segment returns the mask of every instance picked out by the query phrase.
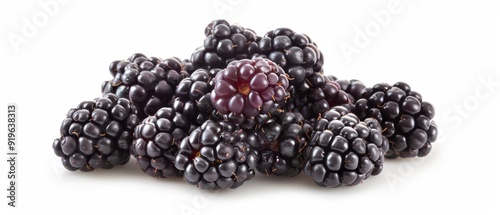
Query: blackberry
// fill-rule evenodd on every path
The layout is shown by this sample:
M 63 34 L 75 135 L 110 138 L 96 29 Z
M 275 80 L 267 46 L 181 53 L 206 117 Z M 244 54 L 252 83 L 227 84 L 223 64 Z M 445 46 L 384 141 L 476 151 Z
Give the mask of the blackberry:
M 302 164 L 304 161 L 302 153 L 306 146 L 308 139 L 306 133 L 312 130 L 312 127 L 305 121 L 300 113 L 284 112 L 274 116 L 258 128 L 255 133 L 254 142 L 258 141 L 258 144 L 250 144 L 253 145 L 257 145 L 260 156 L 257 166 L 257 170 L 262 173 L 268 175 L 286 176 L 291 177 L 298 175 L 302 169 Z
M 214 110 L 210 100 L 210 93 L 213 89 L 214 85 L 213 80 L 214 77 L 221 69 L 204 70 L 206 69 L 197 69 L 189 77 L 184 79 L 177 85 L 175 93 L 175 98 L 171 106 L 178 112 L 184 115 L 193 123 L 200 125 L 209 118 Z
M 431 103 L 422 100 L 422 96 L 418 92 L 412 91 L 410 86 L 406 83 L 402 82 L 398 82 L 391 86 L 386 83 L 380 83 L 368 88 L 365 88 L 362 93 L 362 98 L 357 101 L 355 105 L 355 113 L 362 119 L 369 117 L 377 119 L 383 128 L 383 135 L 389 139 L 390 143 L 390 150 L 384 155 L 388 158 L 407 157 L 423 157 L 429 154 L 432 147 L 431 143 L 435 141 L 438 133 L 436 124 L 432 119 L 435 113 L 434 108 Z
M 180 141 L 196 128 L 184 115 L 177 113 L 174 109 L 165 107 L 158 110 L 154 116 L 150 116 L 143 120 L 134 130 L 134 139 L 130 149 L 131 154 L 137 159 L 137 163 L 144 172 L 153 177 L 164 177 L 181 176 L 183 173 L 176 169 L 174 165 L 175 156 L 179 150 L 178 148 Z
M 290 76 L 290 84 L 298 88 L 305 84 L 305 78 L 315 72 L 322 73 L 322 68 L 324 60 L 323 55 L 316 45 L 307 35 L 295 32 L 288 28 L 278 28 L 265 34 L 259 42 L 259 52 L 260 56 L 265 56 L 283 68 L 286 73 Z
M 349 186 L 357 185 L 372 175 L 377 175 L 382 171 L 384 158 L 384 154 L 388 147 L 388 141 L 382 134 L 381 128 L 376 120 L 370 118 L 364 121 L 360 121 L 356 116 L 343 107 L 334 107 L 333 109 L 326 112 L 316 121 L 315 126 L 309 141 L 306 156 L 306 161 L 304 167 L 304 172 L 314 180 L 319 186 L 330 187 L 337 187 L 343 184 Z
M 245 182 L 251 180 L 254 176 L 258 155 L 257 151 L 253 150 L 248 143 L 246 133 L 240 128 L 228 122 L 222 121 L 220 122 L 208 120 L 201 126 L 197 128 L 187 137 L 182 140 L 180 144 L 180 150 L 175 159 L 175 167 L 184 172 L 184 179 L 189 183 L 197 186 L 202 189 L 237 188 Z
M 299 91 L 292 92 L 292 99 L 288 102 L 286 110 L 296 110 L 303 114 L 304 118 L 308 120 L 316 118 L 322 113 L 331 109 L 332 107 L 342 105 L 349 106 L 349 104 L 354 103 L 349 97 L 347 93 L 343 91 L 337 82 L 326 76 L 320 73 L 313 73 L 306 78 L 304 87 L 305 88 Z
M 205 38 L 203 47 L 198 48 L 191 56 L 191 60 L 195 68 L 213 69 L 214 68 L 224 68 L 232 61 L 242 59 L 250 59 L 258 53 L 258 43 L 259 39 L 254 31 L 235 24 L 231 25 L 225 20 L 215 20 L 208 24 L 205 30 Z
M 251 118 L 261 114 L 266 114 L 273 110 L 279 109 L 284 105 L 284 101 L 290 96 L 287 91 L 288 85 L 288 78 L 281 68 L 271 61 L 266 59 L 259 58 L 255 58 L 251 60 L 246 59 L 232 62 L 224 69 L 217 73 L 214 79 L 214 88 L 210 96 L 212 104 L 216 110 L 223 114 L 243 115 L 244 117 Z
M 107 94 L 92 101 L 85 101 L 81 103 L 75 108 L 70 109 L 60 127 L 61 137 L 54 140 L 53 147 L 55 154 L 61 158 L 64 167 L 69 170 L 92 171 L 98 168 L 109 169 L 117 165 L 122 165 L 127 163 L 130 158 L 129 148 L 132 142 L 132 135 L 134 127 L 138 124 L 137 108 L 126 99 L 120 98 L 113 94 Z
M 142 54 L 138 53 L 133 55 L 129 59 L 122 61 L 115 61 L 110 64 L 110 72 L 113 76 L 112 80 L 103 82 L 101 89 L 103 94 L 113 93 L 122 98 L 127 98 L 135 104 L 138 108 L 140 118 L 143 119 L 148 116 L 154 115 L 158 109 L 165 106 L 173 99 L 175 88 L 182 79 L 189 76 L 187 72 L 183 70 L 183 66 L 179 60 L 174 58 L 170 58 L 163 60 L 159 58 L 153 57 L 148 58 Z

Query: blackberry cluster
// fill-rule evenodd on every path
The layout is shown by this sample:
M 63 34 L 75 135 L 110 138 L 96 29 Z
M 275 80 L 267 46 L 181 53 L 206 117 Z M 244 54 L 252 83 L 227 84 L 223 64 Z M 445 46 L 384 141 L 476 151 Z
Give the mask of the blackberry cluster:
M 170 58 L 163 60 L 159 58 L 153 57 L 148 58 L 142 54 L 138 53 L 133 55 L 126 60 L 120 61 L 115 61 L 110 64 L 109 70 L 113 77 L 111 81 L 105 81 L 101 87 L 102 94 L 113 93 L 122 98 L 127 98 L 138 107 L 139 117 L 143 119 L 148 116 L 154 115 L 159 108 L 167 106 L 173 98 L 174 92 L 177 85 L 181 80 L 189 75 L 183 68 L 182 62 L 175 58 Z
M 98 168 L 109 169 L 117 165 L 122 165 L 127 163 L 130 158 L 129 148 L 132 142 L 132 135 L 134 127 L 138 124 L 137 108 L 126 99 L 120 98 L 113 94 L 107 94 L 93 101 L 86 101 L 82 102 L 75 108 L 70 109 L 62 123 L 60 129 L 61 137 L 54 140 L 53 147 L 55 154 L 61 158 L 63 166 L 70 171 L 80 170 L 81 171 L 92 171 Z
M 69 111 L 60 128 L 61 136 L 53 142 L 53 150 L 62 160 L 63 166 L 69 170 L 91 171 L 97 168 L 107 169 L 127 163 L 132 155 L 143 172 L 155 178 L 181 177 L 188 183 L 206 190 L 236 188 L 253 179 L 256 171 L 265 175 L 295 177 L 304 171 L 317 184 L 324 187 L 353 186 L 382 171 L 385 158 L 402 158 L 428 155 L 437 136 L 437 128 L 433 120 L 435 109 L 407 84 L 400 81 L 392 86 L 384 83 L 367 88 L 360 80 L 340 80 L 323 72 L 324 56 L 308 35 L 295 32 L 289 28 L 278 28 L 259 37 L 253 30 L 222 20 L 214 20 L 206 26 L 203 46 L 195 50 L 190 59 L 148 57 L 138 52 L 127 59 L 112 62 L 109 67 L 112 79 L 103 83 L 101 89 L 103 96 L 93 101 L 84 102 Z
M 284 112 L 277 114 L 263 124 L 254 132 L 250 132 L 250 144 L 259 150 L 260 157 L 257 166 L 257 170 L 262 173 L 268 175 L 286 176 L 291 177 L 298 175 L 302 170 L 302 163 L 304 162 L 303 153 L 302 153 L 307 144 L 307 133 L 311 132 L 312 128 L 308 122 L 304 120 L 302 115 L 297 112 Z
M 196 129 L 187 137 L 183 139 L 179 146 L 180 150 L 175 159 L 175 167 L 184 172 L 184 179 L 189 183 L 197 186 L 202 189 L 236 188 L 242 185 L 245 181 L 249 181 L 254 177 L 256 164 L 258 157 L 257 151 L 253 150 L 247 141 L 247 135 L 242 129 L 237 126 L 225 121 L 219 122 L 208 120 L 201 126 Z
M 178 152 L 178 148 L 180 141 L 190 134 L 195 128 L 184 115 L 177 113 L 174 109 L 165 107 L 158 110 L 154 116 L 150 116 L 145 119 L 138 125 L 134 128 L 134 139 L 130 149 L 131 154 L 137 159 L 137 163 L 145 173 L 153 177 L 164 177 L 181 176 L 181 172 L 175 168 L 174 163 L 175 157 Z
M 213 69 L 214 68 L 225 68 L 231 61 L 241 59 L 250 59 L 258 53 L 258 42 L 260 39 L 253 30 L 235 24 L 231 25 L 225 20 L 215 20 L 208 24 L 205 30 L 205 38 L 203 47 L 198 48 L 191 56 L 191 60 L 195 68 Z
M 309 140 L 308 151 L 304 168 L 305 173 L 312 178 L 319 186 L 332 187 L 337 187 L 343 184 L 350 186 L 357 185 L 372 175 L 377 175 L 382 171 L 384 158 L 384 154 L 388 147 L 388 141 L 382 134 L 380 127 L 376 121 L 372 119 L 361 121 L 353 114 L 343 107 L 336 107 L 331 110 L 326 112 L 315 124 L 314 130 Z
M 410 86 L 406 83 L 402 82 L 398 82 L 391 86 L 386 83 L 375 84 L 373 87 L 365 88 L 361 94 L 362 98 L 357 101 L 355 105 L 355 113 L 362 119 L 369 117 L 377 119 L 383 127 L 383 134 L 390 140 L 390 150 L 384 155 L 388 158 L 407 157 L 422 157 L 427 155 L 430 151 L 432 147 L 431 143 L 437 139 L 437 127 L 433 120 L 435 113 L 433 105 L 428 102 L 422 100 L 422 96 L 418 92 L 412 91 Z

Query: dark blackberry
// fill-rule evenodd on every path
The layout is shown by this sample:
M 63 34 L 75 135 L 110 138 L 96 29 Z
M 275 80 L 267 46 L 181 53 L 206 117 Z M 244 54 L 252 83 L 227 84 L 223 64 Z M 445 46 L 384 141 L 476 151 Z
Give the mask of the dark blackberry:
M 256 130 L 253 142 L 259 142 L 250 145 L 258 145 L 254 147 L 258 149 L 260 157 L 257 166 L 257 170 L 262 173 L 268 175 L 286 176 L 291 177 L 298 175 L 301 171 L 304 160 L 302 154 L 307 144 L 308 139 L 306 134 L 313 129 L 308 122 L 304 120 L 301 114 L 297 112 L 284 112 L 275 115 L 264 124 L 260 126 Z
M 349 106 L 349 104 L 354 103 L 349 97 L 347 93 L 342 90 L 339 84 L 335 81 L 331 80 L 331 77 L 328 77 L 320 73 L 313 73 L 306 78 L 304 88 L 300 90 L 293 90 L 291 98 L 286 106 L 288 110 L 297 110 L 303 115 L 306 120 L 317 118 L 322 113 L 331 109 L 332 107 L 342 105 Z
M 170 58 L 163 60 L 159 58 L 153 57 L 148 58 L 142 54 L 138 53 L 131 56 L 128 60 L 111 62 L 110 71 L 114 78 L 109 81 L 105 81 L 102 85 L 101 89 L 103 94 L 113 93 L 122 98 L 127 98 L 131 101 L 138 107 L 139 115 L 141 119 L 155 114 L 158 109 L 165 106 L 173 99 L 175 88 L 182 79 L 190 75 L 184 70 L 181 62 L 174 58 Z
M 240 128 L 228 122 L 222 121 L 220 122 L 208 120 L 201 126 L 195 129 L 188 137 L 184 138 L 180 144 L 180 150 L 175 159 L 175 167 L 184 172 L 184 179 L 189 183 L 197 186 L 202 189 L 237 188 L 245 182 L 250 180 L 254 177 L 258 155 L 257 151 L 253 150 L 248 143 L 246 133 Z
M 225 20 L 214 20 L 205 28 L 205 38 L 203 47 L 198 48 L 191 56 L 191 60 L 195 68 L 213 69 L 214 68 L 224 68 L 232 61 L 242 59 L 251 59 L 254 55 L 258 53 L 258 45 L 257 43 L 260 38 L 256 36 L 254 31 L 235 24 L 231 25 Z
M 183 173 L 176 169 L 174 165 L 175 155 L 179 152 L 178 148 L 180 141 L 193 131 L 196 127 L 190 123 L 188 119 L 184 115 L 177 113 L 174 109 L 165 107 L 158 110 L 154 116 L 150 116 L 143 120 L 134 130 L 134 139 L 130 149 L 131 154 L 137 159 L 137 163 L 145 173 L 153 177 L 164 177 L 181 176 Z
M 349 186 L 357 185 L 372 175 L 377 175 L 382 171 L 384 158 L 384 154 L 388 147 L 388 141 L 382 134 L 381 127 L 375 119 L 368 119 L 364 121 L 360 121 L 356 116 L 343 107 L 335 107 L 331 110 L 326 112 L 317 120 L 305 154 L 306 160 L 304 167 L 304 172 L 314 180 L 319 186 L 330 187 L 337 187 L 343 184 Z
M 54 140 L 53 145 L 53 149 L 56 155 L 60 157 L 65 168 L 71 171 L 79 170 L 84 171 L 91 171 L 98 168 L 109 169 L 117 165 L 122 165 L 127 163 L 130 158 L 129 148 L 132 142 L 132 135 L 134 127 L 138 124 L 137 108 L 126 99 L 120 98 L 113 94 L 107 94 L 102 97 L 98 98 L 93 101 L 86 101 L 81 103 L 75 108 L 70 109 L 60 128 L 61 137 Z
M 214 110 L 210 100 L 210 93 L 213 89 L 214 85 L 213 80 L 214 77 L 221 69 L 213 69 L 208 71 L 204 69 L 198 69 L 191 74 L 190 77 L 183 79 L 176 87 L 175 98 L 171 106 L 178 112 L 184 115 L 193 123 L 200 125 L 209 118 Z
M 315 72 L 322 73 L 322 68 L 324 60 L 323 55 L 316 45 L 307 35 L 294 32 L 294 31 L 288 28 L 279 28 L 265 34 L 259 42 L 259 54 L 265 56 L 283 68 L 290 78 L 290 84 L 300 89 L 305 83 L 305 78 Z
M 369 117 L 377 119 L 383 128 L 383 135 L 389 139 L 390 143 L 390 150 L 384 155 L 388 158 L 426 156 L 430 151 L 432 147 L 431 143 L 435 141 L 437 137 L 437 127 L 435 123 L 432 119 L 435 113 L 432 104 L 422 100 L 422 96 L 418 92 L 412 91 L 409 85 L 403 82 L 398 82 L 392 86 L 386 83 L 377 84 L 372 87 L 364 89 L 362 93 L 362 98 L 357 101 L 355 105 L 355 113 L 362 119 Z
M 227 114 L 242 115 L 248 118 L 252 118 L 260 114 L 267 114 L 271 111 L 281 108 L 285 101 L 289 96 L 287 91 L 288 85 L 288 77 L 279 66 L 269 60 L 260 58 L 255 58 L 251 60 L 246 59 L 231 62 L 228 66 L 217 74 L 214 79 L 214 88 L 210 96 L 212 104 L 217 111 L 223 114 Z

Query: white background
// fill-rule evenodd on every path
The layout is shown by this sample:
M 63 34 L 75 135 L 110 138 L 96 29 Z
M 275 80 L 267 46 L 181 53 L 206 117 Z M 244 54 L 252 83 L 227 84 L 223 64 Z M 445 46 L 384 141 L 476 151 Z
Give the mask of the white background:
M 500 150 L 498 139 L 499 126 L 500 6 L 493 1 L 412 1 L 408 0 L 352 1 L 338 1 L 327 4 L 323 1 L 251 1 L 229 0 L 187 1 L 62 1 L 48 14 L 40 4 L 50 0 L 32 1 L 2 1 L 0 5 L 1 81 L 0 136 L 6 139 L 6 122 L 7 102 L 18 103 L 18 179 L 18 209 L 57 210 L 67 214 L 86 209 L 96 212 L 107 210 L 125 210 L 130 211 L 161 210 L 162 214 L 199 214 L 242 213 L 255 214 L 273 211 L 301 211 L 319 214 L 333 214 L 340 210 L 359 212 L 363 210 L 404 214 L 421 210 L 478 210 L 499 211 Z M 136 52 L 143 52 L 149 56 L 189 58 L 192 51 L 203 44 L 204 28 L 211 19 L 222 18 L 255 30 L 259 35 L 278 27 L 289 27 L 298 32 L 306 33 L 314 40 L 325 55 L 325 72 L 343 79 L 359 79 L 370 85 L 380 82 L 406 81 L 428 101 L 434 104 L 437 113 L 436 120 L 441 134 L 429 157 L 398 161 L 386 161 L 382 174 L 370 178 L 359 186 L 330 189 L 318 187 L 308 177 L 284 178 L 258 176 L 238 189 L 214 192 L 200 191 L 178 179 L 153 179 L 142 173 L 133 160 L 129 164 L 106 171 L 99 170 L 91 173 L 71 172 L 64 170 L 51 148 L 52 140 L 59 136 L 59 126 L 67 111 L 81 101 L 92 99 L 100 95 L 100 84 L 111 77 L 107 69 L 111 61 L 126 58 Z M 0 210 L 6 210 L 7 163 L 0 163 Z M 384 13 L 390 4 L 398 5 L 389 18 L 382 24 L 371 13 Z M 354 41 L 360 34 L 356 29 L 370 35 L 363 43 L 355 45 Z M 356 54 L 345 55 L 340 46 L 356 46 Z M 28 34 L 22 30 L 31 22 L 36 30 Z M 480 81 L 490 79 L 496 84 L 489 86 Z M 2 140 L 0 150 L 6 153 L 6 141 Z M 13 37 L 17 37 L 19 43 L 12 42 Z

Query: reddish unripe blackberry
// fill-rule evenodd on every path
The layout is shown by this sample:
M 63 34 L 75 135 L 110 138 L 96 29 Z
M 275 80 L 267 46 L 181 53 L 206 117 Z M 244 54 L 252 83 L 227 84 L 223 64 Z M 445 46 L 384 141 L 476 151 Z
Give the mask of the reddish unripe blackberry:
M 212 104 L 216 110 L 223 114 L 227 114 L 242 115 L 248 118 L 254 117 L 260 114 L 266 114 L 273 110 L 280 109 L 289 95 L 287 91 L 288 85 L 288 77 L 281 68 L 271 61 L 266 59 L 259 58 L 255 58 L 251 60 L 241 60 L 231 62 L 226 68 L 222 70 L 215 76 L 214 83 L 214 88 L 210 96 Z

